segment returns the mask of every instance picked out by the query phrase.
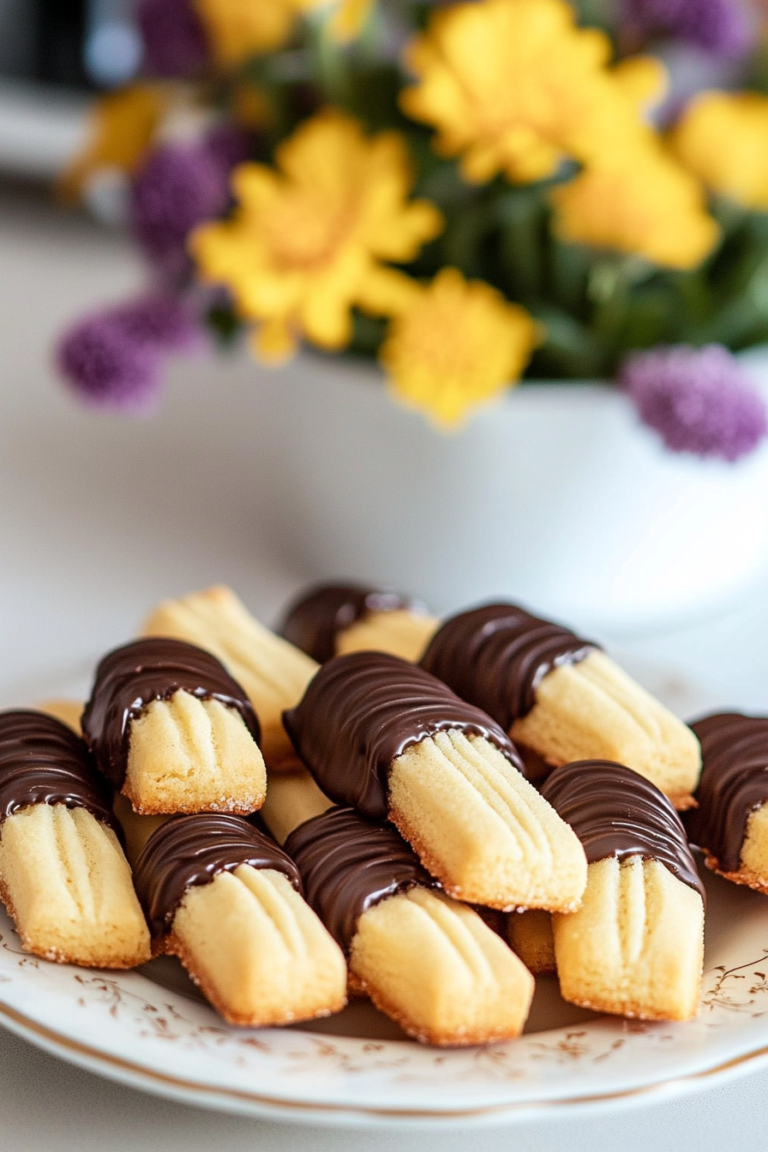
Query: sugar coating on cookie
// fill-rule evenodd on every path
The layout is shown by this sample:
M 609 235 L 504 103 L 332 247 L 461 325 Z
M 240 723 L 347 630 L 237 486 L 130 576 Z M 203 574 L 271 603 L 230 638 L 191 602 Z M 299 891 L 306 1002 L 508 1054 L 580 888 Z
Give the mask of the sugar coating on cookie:
M 22 710 L 0 714 L 0 894 L 14 921 L 25 949 L 48 959 L 90 967 L 129 968 L 149 959 L 149 933 L 133 888 L 130 869 L 114 829 L 108 786 L 94 767 L 85 745 L 67 726 L 50 715 Z
M 151 928 L 154 951 L 176 954 L 215 1008 L 232 1024 L 259 1026 L 288 1023 L 324 1016 L 340 1010 L 346 1002 L 346 967 L 343 955 L 301 895 L 299 873 L 285 852 L 241 817 L 218 814 L 200 814 L 170 819 L 149 838 L 136 864 L 136 885 Z
M 348 954 L 351 975 L 357 989 L 366 992 L 380 1009 L 398 1022 L 408 1034 L 424 1042 L 441 1045 L 486 1043 L 519 1035 L 528 1013 L 533 990 L 532 976 L 494 931 L 472 910 L 435 890 L 435 884 L 412 850 L 390 825 L 370 822 L 348 808 L 335 808 L 299 826 L 287 839 L 286 849 L 299 865 L 309 901 Z
M 692 728 L 701 741 L 704 765 L 697 795 L 698 807 L 686 815 L 686 824 L 691 840 L 705 851 L 707 865 L 713 870 L 733 881 L 768 893 L 768 718 L 747 716 L 739 713 L 722 713 L 709 716 L 694 723 Z
M 413 662 L 419 659 L 438 623 L 419 602 L 391 593 L 360 585 L 320 584 L 311 587 L 294 600 L 287 610 L 279 627 L 279 634 L 321 664 L 336 656 L 355 651 L 384 651 Z
M 260 732 L 258 720 L 246 694 L 214 656 L 190 644 L 166 638 L 137 640 L 108 654 L 98 665 L 93 691 L 82 718 L 84 735 L 103 774 L 129 799 L 139 814 L 167 814 L 204 811 L 249 813 L 261 807 L 266 793 L 266 769 L 259 746 Z
M 695 1015 L 698 1005 L 703 957 L 704 893 L 681 821 L 667 797 L 649 781 L 622 765 L 586 761 L 555 769 L 542 791 L 580 838 L 589 862 L 588 881 L 581 908 L 573 914 L 552 917 L 557 969 L 562 997 L 587 1008 L 646 1019 L 686 1020 Z
M 317 663 L 295 646 L 266 628 L 253 617 L 232 590 L 222 585 L 162 603 L 151 614 L 142 628 L 142 635 L 171 637 L 197 645 L 216 656 L 246 692 L 259 718 L 262 733 L 261 746 L 267 764 L 272 771 L 295 763 L 295 754 L 282 723 L 282 712 L 298 702 L 317 668 Z
M 325 794 L 338 803 L 351 806 L 370 819 L 391 819 L 448 893 L 464 900 L 503 909 L 522 905 L 562 910 L 576 907 L 586 880 L 586 860 L 575 835 L 523 777 L 518 753 L 504 731 L 485 714 L 459 698 L 428 672 L 385 653 L 354 653 L 324 664 L 299 705 L 284 717 L 297 750 Z
M 556 766 L 582 759 L 605 759 L 626 764 L 658 785 L 678 807 L 688 807 L 701 770 L 699 742 L 689 728 L 637 684 L 593 643 L 560 626 L 536 617 L 511 604 L 493 604 L 456 615 L 444 623 L 434 637 L 420 663 L 461 696 L 487 711 L 523 750 L 529 750 L 541 765 Z

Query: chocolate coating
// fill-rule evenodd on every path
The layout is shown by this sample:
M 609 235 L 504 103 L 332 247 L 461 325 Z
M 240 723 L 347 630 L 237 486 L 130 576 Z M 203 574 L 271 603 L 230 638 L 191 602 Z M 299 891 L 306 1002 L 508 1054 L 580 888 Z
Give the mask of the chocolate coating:
M 572 828 L 583 845 L 589 863 L 611 857 L 621 860 L 635 855 L 660 862 L 679 879 L 705 897 L 705 893 L 689 848 L 684 828 L 671 802 L 655 785 L 631 769 L 610 761 L 588 760 L 569 764 L 553 770 L 540 792 Z
M 256 714 L 244 691 L 214 656 L 196 646 L 177 640 L 153 637 L 135 641 L 113 651 L 104 657 L 98 666 L 93 690 L 82 719 L 84 737 L 95 757 L 97 766 L 117 789 L 121 788 L 125 778 L 129 751 L 131 722 L 140 716 L 153 700 L 168 700 L 179 688 L 200 699 L 214 699 L 238 711 L 256 742 L 260 742 L 260 731 Z
M 516 605 L 502 603 L 486 605 L 449 618 L 434 635 L 421 661 L 421 666 L 446 683 L 462 698 L 483 709 L 508 732 L 516 719 L 526 715 L 534 707 L 536 691 L 544 677 L 557 666 L 578 663 L 597 647 L 562 626 L 534 617 Z
M 323 791 L 336 803 L 353 807 L 371 820 L 385 819 L 388 813 L 387 780 L 391 762 L 409 747 L 439 732 L 454 729 L 490 740 L 519 771 L 522 767 L 516 749 L 504 731 L 483 712 L 455 696 L 448 687 L 422 669 L 387 653 L 359 652 L 337 657 L 322 666 L 310 683 L 300 704 L 282 714 L 285 726 L 295 748 Z
M 299 868 L 308 902 L 343 949 L 349 952 L 360 916 L 368 909 L 385 898 L 415 886 L 436 887 L 437 883 L 426 871 L 411 848 L 392 825 L 368 821 L 349 808 L 336 807 L 303 823 L 292 832 L 284 846 Z
M 711 715 L 690 725 L 702 744 L 703 769 L 696 797 L 699 806 L 686 815 L 686 823 L 691 840 L 715 857 L 721 871 L 738 872 L 741 866 L 741 851 L 750 814 L 768 800 L 768 718 L 750 717 L 735 712 Z
M 46 714 L 30 710 L 16 710 L 0 713 L 0 822 L 27 805 L 42 804 L 65 804 L 68 808 L 83 807 L 102 823 L 115 827 L 110 804 L 110 790 L 96 768 L 84 742 L 62 722 Z
M 301 891 L 301 881 L 297 867 L 280 847 L 240 816 L 216 813 L 202 813 L 175 817 L 164 824 L 153 833 L 139 855 L 134 871 L 135 887 L 153 935 L 164 935 L 171 927 L 174 915 L 188 888 L 209 883 L 221 872 L 234 870 L 244 863 L 258 869 L 273 869 L 284 874 L 296 890 Z
M 369 614 L 404 609 L 422 611 L 422 605 L 395 594 L 357 585 L 322 584 L 311 587 L 290 605 L 278 629 L 279 634 L 320 663 L 324 663 L 336 655 L 336 644 L 339 634 Z

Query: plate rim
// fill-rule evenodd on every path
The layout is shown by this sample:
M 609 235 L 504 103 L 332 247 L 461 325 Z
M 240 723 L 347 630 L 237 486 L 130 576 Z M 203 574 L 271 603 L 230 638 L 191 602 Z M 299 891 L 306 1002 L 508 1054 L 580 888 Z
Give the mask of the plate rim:
M 661 1097 L 671 1098 L 707 1089 L 713 1076 L 725 1082 L 768 1065 L 768 1043 L 705 1068 L 633 1088 L 550 1099 L 495 1104 L 452 1110 L 436 1110 L 420 1108 L 385 1108 L 367 1105 L 307 1103 L 234 1088 L 208 1087 L 191 1080 L 161 1072 L 121 1056 L 105 1052 L 43 1024 L 0 999 L 0 1025 L 55 1057 L 109 1080 L 168 1099 L 198 1107 L 280 1122 L 351 1127 L 468 1127 L 529 1121 L 547 1115 L 565 1118 L 572 1113 L 619 1111 L 629 1099 L 633 1106 L 652 1105 Z

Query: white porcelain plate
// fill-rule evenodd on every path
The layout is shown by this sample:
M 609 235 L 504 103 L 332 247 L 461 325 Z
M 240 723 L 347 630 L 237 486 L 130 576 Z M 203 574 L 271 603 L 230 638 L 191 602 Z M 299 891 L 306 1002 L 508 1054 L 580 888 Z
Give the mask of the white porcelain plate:
M 519 1041 L 482 1048 L 438 1050 L 413 1043 L 368 1004 L 360 1002 L 330 1020 L 283 1029 L 242 1030 L 229 1027 L 203 1002 L 174 959 L 162 958 L 133 973 L 100 972 L 56 965 L 23 954 L 10 921 L 0 912 L 0 1023 L 56 1055 L 132 1086 L 200 1105 L 258 1116 L 320 1123 L 372 1125 L 427 1122 L 466 1125 L 530 1118 L 542 1112 L 618 1107 L 665 1093 L 690 1091 L 768 1060 L 768 898 L 709 876 L 705 973 L 699 1016 L 689 1024 L 649 1024 L 599 1016 L 566 1004 L 559 998 L 555 977 L 540 977 L 526 1033 Z M 678 682 L 674 688 L 681 711 L 689 712 Z

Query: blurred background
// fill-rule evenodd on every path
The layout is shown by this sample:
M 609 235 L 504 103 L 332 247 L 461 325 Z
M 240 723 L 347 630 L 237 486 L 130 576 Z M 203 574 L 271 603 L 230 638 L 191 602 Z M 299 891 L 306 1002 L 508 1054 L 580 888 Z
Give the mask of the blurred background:
M 307 577 L 351 576 L 386 583 L 426 597 L 439 612 L 480 597 L 511 593 L 498 577 L 508 559 L 500 543 L 523 555 L 508 515 L 503 533 L 495 531 L 510 491 L 528 514 L 522 528 L 540 544 L 546 571 L 568 577 L 550 593 L 536 568 L 524 590 L 511 590 L 534 607 L 610 636 L 613 622 L 606 608 L 632 580 L 648 592 L 641 562 L 650 553 L 637 524 L 670 521 L 662 544 L 670 553 L 683 521 L 671 496 L 677 473 L 693 468 L 685 520 L 707 560 L 689 548 L 696 583 L 730 556 L 739 593 L 749 577 L 751 599 L 738 607 L 760 664 L 768 668 L 761 601 L 752 570 L 763 572 L 763 485 L 760 473 L 750 489 L 757 512 L 738 486 L 748 469 L 699 462 L 663 453 L 618 395 L 601 398 L 593 416 L 594 395 L 572 392 L 590 432 L 584 434 L 563 400 L 529 388 L 502 412 L 480 413 L 461 437 L 438 436 L 419 416 L 388 403 L 381 409 L 357 359 L 304 354 L 277 374 L 250 359 L 244 344 L 221 355 L 172 360 L 162 404 L 149 421 L 77 405 L 53 365 L 55 344 L 77 317 L 146 289 L 146 262 L 126 227 L 125 192 L 102 180 L 83 189 L 84 205 L 64 208 L 52 193 L 54 180 L 86 145 L 96 98 L 149 74 L 136 19 L 137 0 L 0 0 L 0 348 L 3 370 L 0 446 L 0 531 L 8 544 L 0 584 L 8 609 L 0 618 L 0 639 L 15 656 L 0 667 L 0 683 L 19 701 L 30 694 L 27 685 L 44 665 L 83 661 L 130 633 L 154 599 L 214 582 L 233 583 L 255 611 L 269 621 Z M 695 671 L 712 658 L 740 700 L 762 702 L 765 694 L 739 649 L 722 653 L 722 639 L 735 625 L 726 621 L 719 630 L 693 628 L 688 642 L 633 635 L 638 657 L 665 662 L 668 654 Z M 709 17 L 704 10 L 692 33 L 648 40 L 668 68 L 677 101 L 705 75 L 725 88 L 741 82 L 740 62 L 694 43 Z M 616 531 L 625 567 L 620 579 L 609 561 L 596 569 L 584 541 L 601 517 L 619 519 L 637 539 L 630 550 Z M 469 545 L 448 553 L 427 499 L 440 488 L 470 521 Z M 673 606 L 662 618 L 664 632 L 705 613 L 677 555 L 666 566 L 677 581 Z M 385 457 L 380 481 L 350 485 L 350 474 L 362 477 L 371 440 L 351 430 L 354 407 L 362 426 L 398 445 L 396 468 Z M 740 561 L 735 544 L 721 542 L 714 556 L 691 506 L 709 527 L 721 489 L 724 517 L 758 558 Z M 350 533 L 382 544 L 365 569 L 320 519 L 335 504 Z M 500 542 L 470 594 L 461 594 L 460 570 L 480 539 Z M 412 510 L 408 539 L 394 517 L 385 529 L 372 494 L 395 491 L 395 511 Z M 386 568 L 389 557 L 429 555 L 432 566 L 411 581 Z M 527 477 L 546 473 L 560 517 L 542 516 Z M 517 208 L 528 210 L 527 189 L 513 188 L 502 206 L 513 239 Z M 326 463 L 340 476 L 341 495 L 331 501 L 316 481 Z M 439 259 L 461 266 L 462 219 L 473 216 L 455 209 L 454 250 Z M 631 506 L 617 491 L 623 456 L 635 474 Z M 763 317 L 768 258 L 751 270 Z M 332 390 L 345 386 L 342 421 L 328 414 Z M 581 601 L 565 596 L 576 587 L 590 589 L 594 622 Z M 395 481 L 415 459 L 422 470 L 398 490 Z M 580 4 L 582 18 L 600 22 L 600 4 Z M 543 417 L 554 461 L 550 465 L 537 429 Z M 281 459 L 270 421 L 295 454 Z M 427 132 L 410 124 L 417 145 L 427 154 Z M 456 459 L 464 462 L 451 490 L 445 477 Z M 523 476 L 504 469 L 517 458 L 531 471 Z M 635 437 L 638 456 L 626 456 L 623 436 Z M 297 54 L 288 50 L 280 80 L 288 76 Z M 495 464 L 481 484 L 476 461 Z M 658 490 L 650 491 L 645 466 L 655 469 Z M 639 619 L 662 619 L 653 604 Z M 597 456 L 600 436 L 610 447 L 609 455 Z M 298 481 L 302 470 L 312 476 L 303 489 Z M 508 192 L 497 179 L 492 196 Z M 476 276 L 470 258 L 463 272 Z
M 136 74 L 141 64 L 141 42 L 134 22 L 132 0 L 0 0 L 0 172 L 30 177 L 54 177 L 83 140 L 85 111 L 95 91 L 124 83 Z
M 134 74 L 140 62 L 140 41 L 133 22 L 130 3 L 125 0 L 4 0 L 0 7 L 0 67 L 4 76 L 78 88 L 123 82 Z

